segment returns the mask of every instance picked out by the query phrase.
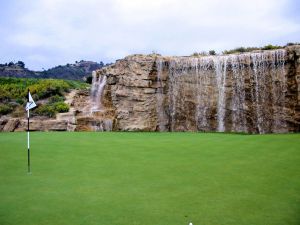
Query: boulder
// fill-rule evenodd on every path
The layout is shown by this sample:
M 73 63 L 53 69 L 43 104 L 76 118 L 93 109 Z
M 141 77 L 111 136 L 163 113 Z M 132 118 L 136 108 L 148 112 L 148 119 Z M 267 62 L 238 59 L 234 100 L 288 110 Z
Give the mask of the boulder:
M 5 124 L 2 130 L 2 131 L 7 132 L 11 132 L 15 131 L 15 130 L 18 126 L 20 122 L 20 120 L 16 118 L 12 118 L 14 119 L 9 119 Z

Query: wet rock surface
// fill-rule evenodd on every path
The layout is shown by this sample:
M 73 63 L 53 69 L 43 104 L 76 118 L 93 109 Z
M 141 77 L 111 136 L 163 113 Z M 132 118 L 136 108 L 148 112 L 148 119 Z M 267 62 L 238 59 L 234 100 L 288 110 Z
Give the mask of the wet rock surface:
M 104 87 L 102 101 L 104 102 L 103 107 L 107 107 L 113 112 L 114 130 L 135 131 L 209 131 L 232 132 L 261 133 L 277 133 L 296 132 L 300 131 L 299 109 L 300 103 L 300 46 L 290 46 L 285 49 L 218 56 L 192 57 L 163 57 L 159 55 L 131 55 L 110 66 L 97 71 L 97 76 L 101 77 L 106 76 L 108 81 Z

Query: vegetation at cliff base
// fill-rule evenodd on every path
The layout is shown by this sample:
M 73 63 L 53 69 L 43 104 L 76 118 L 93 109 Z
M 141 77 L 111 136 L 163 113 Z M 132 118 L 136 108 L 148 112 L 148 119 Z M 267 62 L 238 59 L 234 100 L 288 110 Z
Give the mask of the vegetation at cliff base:
M 53 117 L 58 113 L 68 112 L 69 111 L 69 107 L 65 102 L 64 104 L 63 100 L 61 101 L 53 102 L 49 102 L 45 104 L 41 105 L 36 109 L 35 109 L 34 113 L 38 115 L 43 116 Z
M 300 220 L 299 212 L 300 194 L 300 134 L 266 135 L 211 134 L 199 133 L 146 133 L 35 132 L 31 133 L 31 163 L 32 174 L 27 175 L 26 133 L 0 133 L 0 181 L 1 198 L 0 205 L 0 224 L 14 224 L 23 225 L 34 224 L 53 225 L 76 224 L 127 225 L 137 224 L 150 225 L 188 225 L 190 221 L 195 225 L 212 225 L 216 224 L 247 225 L 251 224 L 260 225 L 298 225 Z
M 21 115 L 22 115 L 25 111 L 20 109 L 25 107 L 28 88 L 32 95 L 32 96 L 35 101 L 49 99 L 49 101 L 44 101 L 43 103 L 39 104 L 37 108 L 33 110 L 33 113 L 40 115 L 48 116 L 52 117 L 58 112 L 63 112 L 68 111 L 68 106 L 63 102 L 64 100 L 63 95 L 73 89 L 78 89 L 85 88 L 89 85 L 82 82 L 74 81 L 51 79 L 36 79 L 14 78 L 0 78 L 0 115 L 4 115 L 15 111 L 13 115 L 17 117 L 20 116 L 16 111 L 20 111 Z

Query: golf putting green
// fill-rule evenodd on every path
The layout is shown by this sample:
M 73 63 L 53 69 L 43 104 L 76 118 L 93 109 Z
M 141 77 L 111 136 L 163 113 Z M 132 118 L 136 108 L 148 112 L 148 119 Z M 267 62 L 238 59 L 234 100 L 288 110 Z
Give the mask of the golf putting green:
M 37 224 L 42 225 L 79 224 L 124 225 L 188 225 L 190 221 L 195 225 L 295 225 L 300 223 L 300 134 L 268 135 L 251 135 L 208 133 L 133 133 L 47 132 L 31 132 L 31 174 L 27 174 L 27 141 L 25 132 L 18 133 L 0 133 L 0 225 L 26 225 Z

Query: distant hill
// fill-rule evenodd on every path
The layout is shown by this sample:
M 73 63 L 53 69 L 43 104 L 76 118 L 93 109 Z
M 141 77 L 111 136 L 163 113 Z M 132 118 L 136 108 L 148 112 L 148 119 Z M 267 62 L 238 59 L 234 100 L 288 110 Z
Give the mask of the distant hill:
M 22 61 L 18 61 L 17 63 L 9 62 L 11 63 L 0 64 L 0 77 L 7 77 L 28 78 L 53 78 L 57 79 L 78 80 L 85 80 L 85 78 L 91 76 L 93 70 L 99 69 L 105 66 L 103 62 L 97 63 L 98 62 L 87 61 L 82 60 L 73 64 L 61 65 L 42 71 L 34 71 L 27 69 Z
M 25 68 L 25 64 L 21 61 L 16 62 L 18 63 L 9 62 L 11 63 L 0 64 L 0 77 L 9 77 L 26 78 L 34 78 L 38 77 L 38 73 Z

